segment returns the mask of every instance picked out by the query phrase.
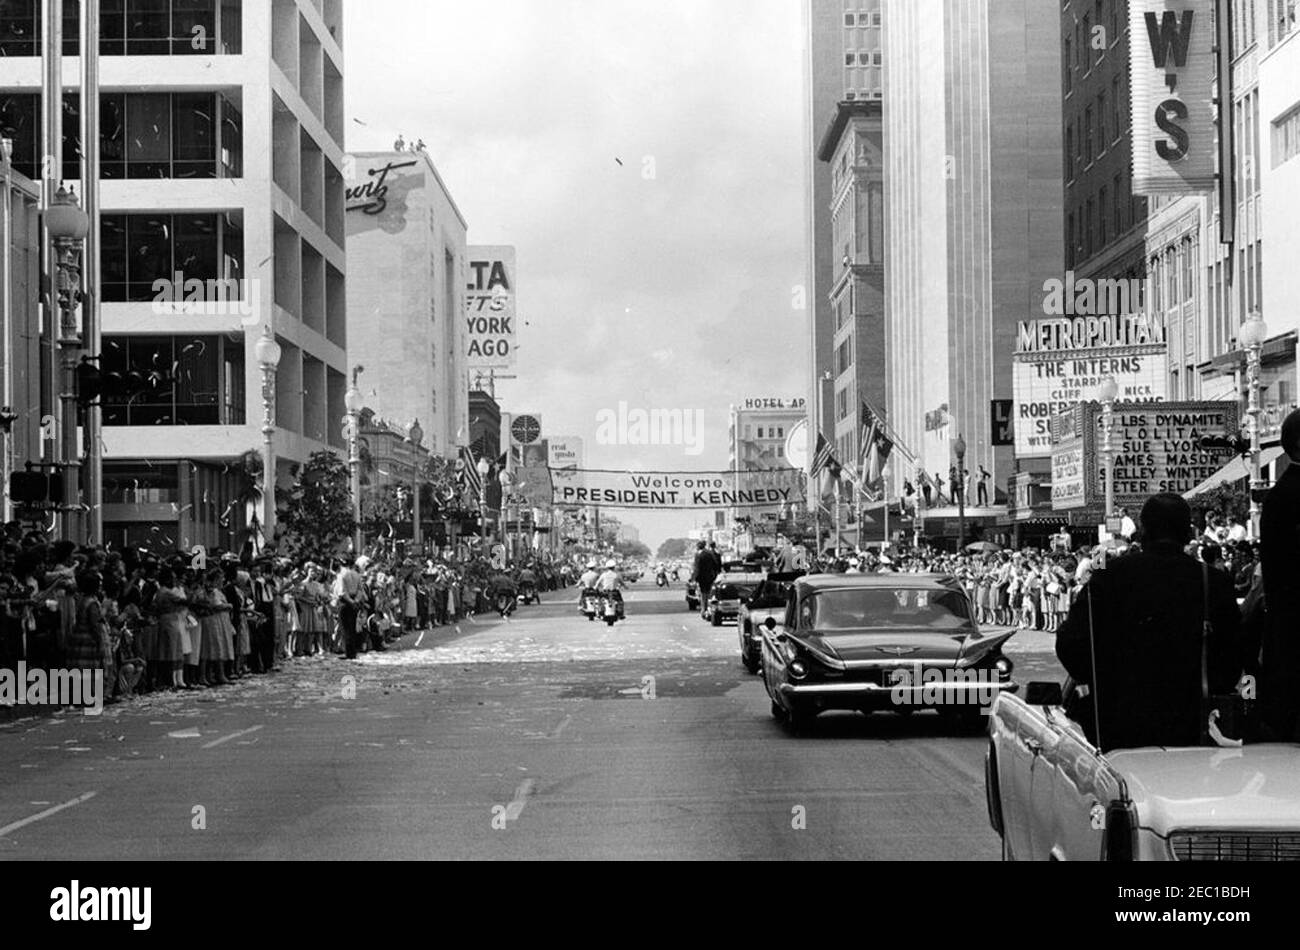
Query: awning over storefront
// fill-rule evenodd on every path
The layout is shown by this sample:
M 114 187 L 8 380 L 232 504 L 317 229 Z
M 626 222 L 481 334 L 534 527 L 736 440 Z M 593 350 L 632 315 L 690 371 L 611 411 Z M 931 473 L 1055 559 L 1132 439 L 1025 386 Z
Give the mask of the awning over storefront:
M 1247 459 L 1238 455 L 1213 475 L 1203 481 L 1183 496 L 1187 500 L 1225 484 L 1241 480 L 1250 476 Z M 1270 464 L 1282 455 L 1282 450 L 1278 445 L 1260 450 L 1260 467 Z

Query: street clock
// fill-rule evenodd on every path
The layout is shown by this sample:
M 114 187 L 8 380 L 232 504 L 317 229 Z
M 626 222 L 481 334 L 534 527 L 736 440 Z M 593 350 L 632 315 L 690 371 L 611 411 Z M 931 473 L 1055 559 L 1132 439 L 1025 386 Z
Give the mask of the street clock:
M 540 422 L 535 415 L 520 415 L 515 417 L 511 423 L 511 433 L 515 442 L 521 445 L 528 445 L 534 443 L 540 438 L 541 432 Z

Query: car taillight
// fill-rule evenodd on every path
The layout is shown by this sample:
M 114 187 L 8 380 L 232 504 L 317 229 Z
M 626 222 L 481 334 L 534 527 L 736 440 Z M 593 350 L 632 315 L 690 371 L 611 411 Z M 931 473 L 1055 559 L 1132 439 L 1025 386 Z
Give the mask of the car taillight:
M 1136 860 L 1138 823 L 1138 818 L 1135 807 L 1131 802 L 1113 801 L 1106 808 L 1106 823 L 1103 837 L 1101 859 L 1110 862 L 1130 862 Z

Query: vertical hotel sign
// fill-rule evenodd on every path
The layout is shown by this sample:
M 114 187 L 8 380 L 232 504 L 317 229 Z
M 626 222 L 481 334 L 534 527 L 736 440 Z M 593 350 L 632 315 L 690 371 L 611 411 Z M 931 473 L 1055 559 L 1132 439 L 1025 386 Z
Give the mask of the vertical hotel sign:
M 1130 83 L 1132 102 L 1133 193 L 1144 195 L 1179 195 L 1210 191 L 1215 187 L 1215 107 L 1213 86 L 1216 62 L 1213 10 L 1215 0 L 1130 0 Z

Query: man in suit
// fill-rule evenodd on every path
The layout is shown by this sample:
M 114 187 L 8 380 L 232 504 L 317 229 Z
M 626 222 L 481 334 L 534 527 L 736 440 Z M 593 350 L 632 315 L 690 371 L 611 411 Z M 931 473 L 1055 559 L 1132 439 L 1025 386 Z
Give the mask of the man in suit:
M 1202 734 L 1202 643 L 1206 601 L 1212 630 L 1208 646 L 1208 680 L 1211 693 L 1222 694 L 1232 689 L 1241 675 L 1239 634 L 1240 618 L 1231 580 L 1224 572 L 1208 569 L 1183 551 L 1192 533 L 1190 505 L 1177 494 L 1163 493 L 1149 498 L 1142 510 L 1143 550 L 1113 560 L 1104 570 L 1095 570 L 1056 636 L 1056 654 L 1074 682 L 1088 685 L 1093 708 L 1078 713 L 1085 735 L 1103 749 L 1198 745 Z M 1208 579 L 1208 598 L 1203 594 Z

